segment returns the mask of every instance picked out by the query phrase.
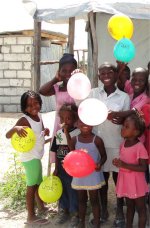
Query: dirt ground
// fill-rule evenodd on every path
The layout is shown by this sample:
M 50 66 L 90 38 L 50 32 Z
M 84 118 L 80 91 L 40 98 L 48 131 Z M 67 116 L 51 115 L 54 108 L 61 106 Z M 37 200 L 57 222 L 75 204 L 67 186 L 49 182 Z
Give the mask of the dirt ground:
M 1 131 L 0 138 L 0 162 L 1 166 L 0 171 L 0 180 L 1 182 L 4 174 L 7 170 L 11 162 L 12 153 L 14 150 L 11 145 L 10 140 L 9 140 L 5 138 L 5 134 L 7 131 L 9 129 L 15 124 L 17 120 L 22 114 L 8 113 L 1 113 L 0 116 L 0 133 Z M 55 225 L 55 221 L 57 217 L 57 215 L 52 216 L 51 214 L 50 218 L 50 222 L 48 225 L 38 226 L 25 225 L 24 223 L 26 220 L 26 211 L 21 212 L 17 213 L 14 211 L 4 209 L 3 206 L 2 202 L 0 202 L 0 228 L 12 228 L 43 227 L 56 228 L 60 227 L 65 228 L 69 226 L 69 221 L 62 225 L 57 226 Z M 115 199 L 114 186 L 111 179 L 110 181 L 109 194 L 109 218 L 106 224 L 101 226 L 104 228 L 111 228 L 115 217 L 115 207 L 116 201 Z M 52 133 L 54 120 L 55 112 L 50 112 L 52 113 L 46 113 L 42 114 L 45 127 L 49 127 Z M 42 160 L 43 166 L 43 174 L 47 176 L 48 160 L 48 150 L 49 146 L 48 144 L 45 148 L 45 152 L 44 156 Z M 134 221 L 134 228 L 138 227 L 137 224 L 137 216 L 136 214 Z M 87 216 L 87 223 L 88 225 L 89 216 Z M 53 206 L 49 205 L 47 206 L 51 207 Z M 150 227 L 150 226 L 147 226 L 147 228 Z

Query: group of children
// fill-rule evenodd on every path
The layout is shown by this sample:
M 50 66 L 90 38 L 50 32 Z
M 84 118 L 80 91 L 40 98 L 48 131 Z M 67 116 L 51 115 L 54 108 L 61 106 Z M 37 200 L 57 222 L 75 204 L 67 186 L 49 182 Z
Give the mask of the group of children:
M 146 196 L 149 190 L 147 182 L 148 180 L 145 175 L 148 168 L 149 150 L 149 144 L 150 115 L 146 114 L 150 112 L 150 104 L 148 94 L 148 70 L 141 68 L 137 68 L 133 71 L 131 81 L 130 80 L 130 69 L 124 64 L 120 63 L 116 66 L 106 62 L 99 67 L 99 80 L 102 82 L 100 87 L 92 89 L 89 97 L 93 97 L 98 99 L 105 103 L 109 111 L 107 120 L 95 127 L 89 126 L 82 122 L 77 115 L 77 107 L 74 101 L 67 92 L 67 82 L 71 76 L 71 74 L 77 67 L 77 63 L 72 54 L 64 54 L 59 63 L 59 69 L 56 75 L 52 80 L 41 87 L 39 91 L 42 95 L 47 96 L 56 95 L 57 111 L 51 149 L 55 163 L 54 175 L 58 175 L 62 182 L 63 188 L 63 192 L 58 205 L 59 210 L 56 223 L 60 225 L 67 221 L 70 217 L 70 227 L 86 228 L 85 219 L 88 198 L 90 199 L 93 215 L 93 219 L 89 221 L 89 226 L 97 228 L 102 224 L 106 222 L 109 216 L 108 205 L 108 186 L 110 173 L 112 173 L 113 180 L 116 186 L 117 206 L 116 211 L 116 215 L 113 226 L 116 227 L 132 227 L 135 210 L 137 208 L 138 216 L 138 227 L 143 228 L 146 226 Z M 28 215 L 27 219 L 27 223 L 32 224 L 46 224 L 50 221 L 37 216 L 34 209 L 34 200 L 35 198 L 40 211 L 46 211 L 48 210 L 38 196 L 37 191 L 38 187 L 42 180 L 41 157 L 42 159 L 44 144 L 43 135 L 50 135 L 48 129 L 43 126 L 40 113 L 39 115 L 42 102 L 40 96 L 32 91 L 28 91 L 21 96 L 21 109 L 24 114 L 22 118 L 18 120 L 15 126 L 7 132 L 6 137 L 11 138 L 12 134 L 16 132 L 23 137 L 27 135 L 25 129 L 27 126 L 32 128 L 36 134 L 37 139 L 35 147 L 29 152 L 22 155 L 22 163 L 25 168 L 27 183 L 27 190 L 26 199 Z M 79 178 L 72 177 L 67 174 L 63 167 L 63 160 L 66 155 L 74 149 L 82 149 L 94 159 L 95 163 L 95 171 L 91 174 L 85 177 Z M 126 199 L 127 210 L 125 219 L 123 209 L 124 199 Z M 144 112 L 145 122 L 142 114 L 140 110 Z M 61 80 L 62 84 L 58 84 Z

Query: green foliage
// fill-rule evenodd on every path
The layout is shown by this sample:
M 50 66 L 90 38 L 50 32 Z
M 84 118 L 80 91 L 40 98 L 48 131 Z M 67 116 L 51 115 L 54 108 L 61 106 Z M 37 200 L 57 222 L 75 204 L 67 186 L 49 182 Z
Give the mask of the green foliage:
M 14 160 L 10 166 L 8 170 L 5 174 L 2 183 L 0 183 L 0 199 L 4 201 L 4 206 L 7 207 L 11 209 L 20 210 L 25 208 L 25 202 L 26 186 L 25 177 L 22 165 L 21 164 L 18 160 L 18 155 L 19 154 L 15 153 L 13 155 Z

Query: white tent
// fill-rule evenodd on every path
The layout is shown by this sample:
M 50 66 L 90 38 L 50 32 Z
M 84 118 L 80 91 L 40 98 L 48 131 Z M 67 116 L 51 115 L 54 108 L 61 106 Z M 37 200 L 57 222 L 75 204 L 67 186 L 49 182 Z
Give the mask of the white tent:
M 87 16 L 87 15 L 90 11 L 97 12 L 103 12 L 111 14 L 115 14 L 119 12 L 123 13 L 131 17 L 131 18 L 144 19 L 150 19 L 150 0 L 118 0 L 120 1 L 112 0 L 62 0 L 53 1 L 45 0 L 23 0 L 23 2 L 31 15 L 36 19 L 40 21 L 47 21 L 60 22 L 60 23 L 68 20 L 68 18 L 72 17 L 83 18 Z
M 116 41 L 112 39 L 108 33 L 107 28 L 107 23 L 112 14 L 122 13 L 128 16 L 133 20 L 134 26 L 134 33 L 132 39 L 135 45 L 136 49 L 136 57 L 129 65 L 132 71 L 136 66 L 146 67 L 148 62 L 150 58 L 150 0 L 118 0 L 120 1 L 112 0 L 62 0 L 53 1 L 45 0 L 22 0 L 25 6 L 36 21 L 40 22 L 44 21 L 48 21 L 52 23 L 67 23 L 69 19 L 75 17 L 75 19 L 79 19 L 84 18 L 89 21 L 90 29 L 88 30 L 89 34 L 88 47 L 89 56 L 88 63 L 89 63 L 88 76 L 91 77 L 91 81 L 94 86 L 97 86 L 97 70 L 98 66 L 104 61 L 109 61 L 115 63 L 115 59 L 113 55 L 113 47 Z M 78 39 L 80 43 L 82 37 Z

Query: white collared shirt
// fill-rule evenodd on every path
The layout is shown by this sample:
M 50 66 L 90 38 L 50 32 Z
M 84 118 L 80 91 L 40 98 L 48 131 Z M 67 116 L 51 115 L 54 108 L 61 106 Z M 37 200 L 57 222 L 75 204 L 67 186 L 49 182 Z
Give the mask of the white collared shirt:
M 107 93 L 105 91 L 103 86 L 100 87 L 92 89 L 90 94 L 89 97 L 98 99 L 101 101 L 107 106 L 108 110 L 115 111 L 125 111 L 130 109 L 130 99 L 128 95 L 117 88 L 116 89 L 115 91 L 108 96 L 107 97 Z M 123 140 L 121 136 L 121 125 L 113 124 L 111 121 L 107 120 L 101 124 L 93 128 L 94 133 L 100 136 L 103 140 L 106 148 L 119 148 L 122 141 Z

